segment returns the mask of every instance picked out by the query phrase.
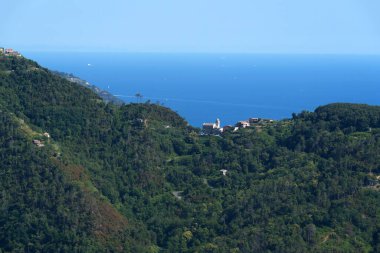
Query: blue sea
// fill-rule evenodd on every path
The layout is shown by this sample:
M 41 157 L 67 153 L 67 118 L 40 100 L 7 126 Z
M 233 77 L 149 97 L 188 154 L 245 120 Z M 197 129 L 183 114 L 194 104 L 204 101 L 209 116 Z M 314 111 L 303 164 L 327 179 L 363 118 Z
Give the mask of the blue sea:
M 277 55 L 243 54 L 152 54 L 112 53 L 50 53 L 25 52 L 25 56 L 38 62 L 43 66 L 53 70 L 71 73 L 119 97 L 127 102 L 136 102 L 135 93 L 143 94 L 143 101 L 149 100 L 153 103 L 158 102 L 176 111 L 194 126 L 200 126 L 204 122 L 212 122 L 219 117 L 223 125 L 230 124 L 252 117 L 279 119 L 290 118 L 293 112 L 310 111 L 321 105 L 334 102 L 350 102 L 380 105 L 380 56 L 330 55 Z

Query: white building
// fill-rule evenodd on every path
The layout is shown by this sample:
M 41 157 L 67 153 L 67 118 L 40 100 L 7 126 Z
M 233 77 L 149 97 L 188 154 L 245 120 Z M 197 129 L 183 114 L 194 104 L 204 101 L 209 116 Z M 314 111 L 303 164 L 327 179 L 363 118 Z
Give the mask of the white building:
M 202 134 L 208 135 L 212 135 L 213 134 L 217 135 L 223 132 L 223 128 L 221 128 L 221 126 L 220 119 L 217 118 L 215 122 L 216 123 L 203 123 L 202 128 Z
M 221 169 L 220 172 L 222 172 L 223 176 L 226 176 L 228 171 L 229 170 L 223 169 Z
M 240 121 L 235 125 L 240 128 L 245 128 L 250 126 L 250 123 L 247 121 Z

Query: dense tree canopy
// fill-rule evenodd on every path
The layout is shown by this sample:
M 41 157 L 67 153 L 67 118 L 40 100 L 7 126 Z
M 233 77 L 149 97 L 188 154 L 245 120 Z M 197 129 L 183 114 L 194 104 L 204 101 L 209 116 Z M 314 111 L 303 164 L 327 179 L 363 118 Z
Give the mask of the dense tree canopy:
M 314 112 L 295 113 L 292 119 L 226 133 L 221 136 L 203 136 L 170 109 L 148 103 L 140 103 L 118 106 L 105 103 L 91 90 L 68 81 L 24 58 L 0 57 L 0 206 L 0 251 L 59 252 L 285 252 L 380 252 L 380 107 L 354 104 L 333 104 L 320 107 Z M 37 147 L 32 140 L 40 140 L 45 146 Z M 52 138 L 44 136 L 47 131 Z M 225 176 L 220 170 L 227 170 Z

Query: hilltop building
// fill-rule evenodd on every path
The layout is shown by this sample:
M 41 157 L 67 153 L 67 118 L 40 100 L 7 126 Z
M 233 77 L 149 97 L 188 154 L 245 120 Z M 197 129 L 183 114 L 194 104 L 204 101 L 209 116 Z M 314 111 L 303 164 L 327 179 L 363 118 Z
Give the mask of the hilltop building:
M 21 54 L 17 51 L 14 50 L 10 48 L 9 49 L 5 49 L 2 47 L 0 47 L 0 54 L 4 54 L 6 56 L 21 56 Z
M 220 135 L 223 133 L 229 132 L 230 131 L 235 132 L 243 128 L 253 127 L 257 129 L 261 129 L 262 127 L 274 122 L 274 120 L 270 119 L 265 119 L 255 117 L 257 118 L 250 118 L 247 120 L 238 121 L 234 126 L 232 125 L 227 125 L 221 128 L 221 124 L 219 119 L 216 119 L 215 123 L 204 123 L 202 124 L 202 128 L 201 135 Z
M 258 123 L 262 120 L 259 118 L 249 118 L 249 120 L 248 120 L 250 124 L 253 124 Z
M 215 123 L 203 123 L 202 128 L 202 134 L 207 135 L 218 135 L 222 133 L 223 132 L 223 128 L 221 128 L 220 120 L 218 119 L 216 119 Z
M 250 125 L 251 124 L 247 121 L 239 121 L 236 125 L 236 127 L 243 128 L 249 127 Z
M 225 132 L 234 128 L 233 127 L 232 125 L 227 125 L 223 127 L 223 132 Z

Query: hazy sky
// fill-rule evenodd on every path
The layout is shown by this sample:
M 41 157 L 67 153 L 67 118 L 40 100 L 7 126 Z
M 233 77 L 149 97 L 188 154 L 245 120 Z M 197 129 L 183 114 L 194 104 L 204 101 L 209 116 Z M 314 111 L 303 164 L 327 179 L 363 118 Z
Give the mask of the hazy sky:
M 140 52 L 241 52 L 272 53 L 327 53 L 380 54 L 380 0 L 111 0 L 107 1 L 93 0 L 1 0 L 0 46 L 11 47 L 22 50 L 49 51 L 117 51 Z

